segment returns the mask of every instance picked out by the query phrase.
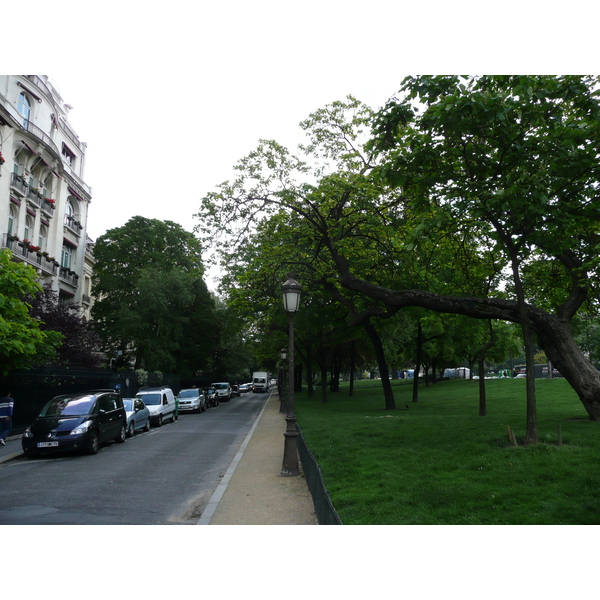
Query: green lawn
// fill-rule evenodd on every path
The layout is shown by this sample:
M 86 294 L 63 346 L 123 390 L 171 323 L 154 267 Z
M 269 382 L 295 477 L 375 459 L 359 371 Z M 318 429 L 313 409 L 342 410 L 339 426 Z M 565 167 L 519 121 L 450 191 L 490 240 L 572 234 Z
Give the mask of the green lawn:
M 395 381 L 394 390 L 398 410 L 386 412 L 380 382 L 362 382 L 351 398 L 344 388 L 323 404 L 319 390 L 311 400 L 304 392 L 295 396 L 296 413 L 306 441 L 321 467 L 326 486 L 343 524 L 600 524 L 600 423 L 591 423 L 576 396 L 564 379 L 537 380 L 538 430 L 541 443 L 534 447 L 510 446 L 505 427 L 510 425 L 519 441 L 525 434 L 525 379 L 486 380 L 488 417 L 478 417 L 478 382 L 462 380 L 446 381 L 419 390 L 419 403 L 412 403 L 411 385 Z M 557 446 L 557 424 L 562 429 L 563 445 Z

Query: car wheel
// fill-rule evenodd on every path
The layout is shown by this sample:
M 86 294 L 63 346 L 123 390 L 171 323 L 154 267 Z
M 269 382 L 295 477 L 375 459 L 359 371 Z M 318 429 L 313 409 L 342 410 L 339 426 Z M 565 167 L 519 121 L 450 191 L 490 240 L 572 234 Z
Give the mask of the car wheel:
M 161 413 L 158 417 L 157 424 L 158 427 L 162 427 L 163 423 L 163 417 Z
M 174 423 L 177 419 L 177 417 L 174 411 L 171 416 L 171 423 Z
M 88 449 L 88 453 L 91 454 L 97 454 L 99 450 L 100 445 L 99 440 L 99 435 L 97 431 L 93 431 L 91 437 L 90 444 Z
M 144 426 L 143 429 L 144 432 L 148 432 L 150 429 L 150 417 L 148 417 Z
M 118 435 L 114 438 L 115 442 L 120 443 L 121 443 L 125 442 L 127 435 L 127 430 L 125 424 L 122 424 Z

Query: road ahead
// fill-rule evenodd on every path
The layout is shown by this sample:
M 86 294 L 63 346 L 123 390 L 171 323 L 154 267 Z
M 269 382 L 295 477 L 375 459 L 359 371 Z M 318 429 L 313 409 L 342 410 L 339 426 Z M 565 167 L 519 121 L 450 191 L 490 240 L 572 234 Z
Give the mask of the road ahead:
M 247 393 L 201 414 L 181 414 L 176 422 L 153 428 L 147 433 L 137 433 L 124 444 L 106 443 L 97 455 L 65 455 L 36 459 L 22 458 L 0 465 L 0 524 L 195 524 L 256 419 L 268 395 Z

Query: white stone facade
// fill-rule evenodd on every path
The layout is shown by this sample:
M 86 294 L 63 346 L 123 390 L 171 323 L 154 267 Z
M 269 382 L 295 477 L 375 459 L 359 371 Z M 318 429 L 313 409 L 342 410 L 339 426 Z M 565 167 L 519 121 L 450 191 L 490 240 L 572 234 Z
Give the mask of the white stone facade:
M 13 259 L 25 262 L 35 268 L 42 284 L 50 284 L 62 300 L 71 300 L 82 306 L 84 313 L 89 312 L 90 291 L 86 281 L 93 261 L 90 241 L 86 234 L 88 210 L 91 199 L 91 188 L 83 181 L 84 173 L 86 144 L 80 141 L 68 122 L 69 107 L 45 75 L 0 75 L 0 248 L 9 248 L 13 253 Z

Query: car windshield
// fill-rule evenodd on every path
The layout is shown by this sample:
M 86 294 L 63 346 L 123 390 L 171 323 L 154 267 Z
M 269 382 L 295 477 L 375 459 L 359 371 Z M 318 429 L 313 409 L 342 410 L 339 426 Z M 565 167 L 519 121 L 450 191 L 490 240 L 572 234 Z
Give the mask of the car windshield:
M 126 411 L 132 411 L 133 409 L 133 399 L 123 399 L 124 406 Z
M 210 394 L 214 394 L 215 393 L 215 389 L 213 388 L 209 388 L 205 391 Z
M 200 395 L 198 390 L 191 389 L 189 390 L 181 390 L 178 397 L 183 398 L 196 397 Z
M 215 385 L 214 383 L 214 388 L 219 389 L 227 389 L 228 385 L 227 383 L 216 383 Z
M 86 415 L 92 412 L 96 399 L 96 395 L 84 395 L 86 396 L 62 397 L 57 397 L 48 402 L 40 414 L 41 417 L 62 416 L 73 416 Z
M 161 394 L 157 393 L 148 393 L 150 394 L 145 394 L 142 396 L 138 396 L 139 398 L 143 400 L 146 405 L 160 405 L 161 403 Z

